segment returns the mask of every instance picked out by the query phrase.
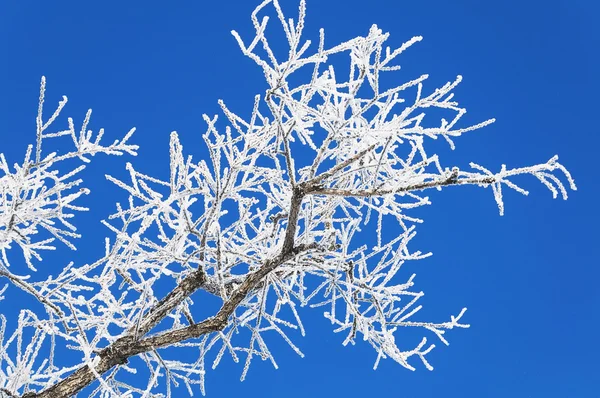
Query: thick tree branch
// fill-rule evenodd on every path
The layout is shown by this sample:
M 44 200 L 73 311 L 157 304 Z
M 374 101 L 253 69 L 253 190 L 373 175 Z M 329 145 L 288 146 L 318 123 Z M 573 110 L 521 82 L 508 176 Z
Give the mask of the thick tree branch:
M 233 292 L 231 296 L 222 306 L 215 316 L 204 321 L 184 328 L 171 331 L 144 339 L 139 338 L 144 335 L 162 320 L 173 309 L 187 297 L 200 288 L 207 279 L 203 269 L 199 268 L 180 282 L 176 288 L 172 291 L 148 312 L 141 323 L 131 328 L 121 337 L 100 352 L 93 371 L 89 365 L 83 366 L 67 377 L 53 386 L 37 394 L 25 394 L 22 398 L 66 398 L 76 394 L 97 379 L 96 374 L 102 375 L 115 366 L 127 363 L 130 357 L 162 347 L 171 345 L 184 340 L 201 336 L 205 334 L 221 330 L 227 325 L 228 319 L 251 290 L 255 288 L 266 275 L 285 262 L 293 258 L 298 254 L 307 250 L 318 247 L 314 244 L 294 246 L 294 241 L 301 204 L 304 194 L 302 189 L 295 187 L 292 194 L 287 227 L 280 254 L 274 258 L 265 262 L 258 270 L 248 275 L 242 284 Z

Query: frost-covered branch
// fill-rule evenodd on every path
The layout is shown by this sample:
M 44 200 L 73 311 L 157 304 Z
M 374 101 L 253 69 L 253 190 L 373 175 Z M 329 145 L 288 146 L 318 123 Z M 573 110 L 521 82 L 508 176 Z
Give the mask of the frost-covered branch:
M 65 95 L 51 116 L 44 122 L 43 114 L 46 85 L 46 80 L 42 76 L 38 109 L 35 151 L 33 145 L 28 146 L 22 163 L 10 167 L 4 155 L 0 153 L 0 275 L 21 289 L 31 294 L 45 305 L 60 313 L 58 309 L 36 291 L 26 280 L 29 276 L 20 276 L 9 270 L 11 266 L 7 252 L 18 246 L 29 270 L 35 272 L 34 262 L 42 260 L 41 251 L 46 250 L 55 250 L 54 241 L 58 240 L 73 250 L 77 249 L 71 240 L 79 237 L 76 227 L 68 220 L 74 218 L 74 211 L 85 211 L 89 209 L 76 205 L 76 200 L 90 191 L 86 188 L 81 187 L 83 180 L 74 178 L 86 167 L 64 162 L 70 159 L 77 158 L 84 162 L 90 162 L 89 156 L 101 153 L 113 155 L 136 154 L 137 146 L 127 143 L 135 129 L 131 129 L 121 140 L 117 140 L 105 147 L 101 143 L 103 129 L 94 137 L 92 130 L 87 129 L 90 120 L 91 110 L 87 112 L 79 133 L 76 133 L 73 119 L 68 119 L 68 129 L 59 131 L 49 130 L 67 103 Z M 62 155 L 52 152 L 45 154 L 42 145 L 50 140 L 63 136 L 70 136 L 75 148 Z
M 446 331 L 465 327 L 465 309 L 443 321 L 425 321 L 413 272 L 404 275 L 405 264 L 430 256 L 411 248 L 419 220 L 410 211 L 431 203 L 425 191 L 453 186 L 472 185 L 491 188 L 502 215 L 504 186 L 528 194 L 515 181 L 525 174 L 537 178 L 557 197 L 576 187 L 570 174 L 555 156 L 544 164 L 493 171 L 473 163 L 470 170 L 444 166 L 438 155 L 428 153 L 431 140 L 443 138 L 453 149 L 457 138 L 493 123 L 493 119 L 465 126 L 461 121 L 466 112 L 454 98 L 453 91 L 463 78 L 459 77 L 437 88 L 428 87 L 426 74 L 398 81 L 399 58 L 422 37 L 415 37 L 394 49 L 386 46 L 389 36 L 374 25 L 365 35 L 328 47 L 323 29 L 315 46 L 303 38 L 306 6 L 301 0 L 297 20 L 287 18 L 278 0 L 265 0 L 250 15 L 256 34 L 248 40 L 233 32 L 242 52 L 262 69 L 266 84 L 264 95 L 256 95 L 250 111 L 238 113 L 220 100 L 221 116 L 202 115 L 207 127 L 203 137 L 209 156 L 199 160 L 186 155 L 176 132 L 170 134 L 168 179 L 154 178 L 127 162 L 127 178 L 105 177 L 124 193 L 124 199 L 103 223 L 109 232 L 103 257 L 88 264 L 67 266 L 41 281 L 34 272 L 41 250 L 52 249 L 55 238 L 72 248 L 77 234 L 72 218 L 81 194 L 81 180 L 74 178 L 82 166 L 71 167 L 71 159 L 85 161 L 96 153 L 135 153 L 136 147 L 126 143 L 131 133 L 109 146 L 100 145 L 101 132 L 94 137 L 88 129 L 89 111 L 78 134 L 71 119 L 67 130 L 49 134 L 46 129 L 57 118 L 67 99 L 46 122 L 41 116 L 46 84 L 42 81 L 36 145 L 28 148 L 23 162 L 10 168 L 2 155 L 0 159 L 0 276 L 11 285 L 0 287 L 0 299 L 9 296 L 15 286 L 27 292 L 46 308 L 44 316 L 24 308 L 17 320 L 0 319 L 0 392 L 8 396 L 58 398 L 86 391 L 90 397 L 180 395 L 173 390 L 182 383 L 191 395 L 197 384 L 204 394 L 206 374 L 228 357 L 243 364 L 240 378 L 245 379 L 257 357 L 278 366 L 269 342 L 279 337 L 301 356 L 296 337 L 305 333 L 302 317 L 306 310 L 321 311 L 348 345 L 364 341 L 374 348 L 375 367 L 386 357 L 413 371 L 419 361 L 432 370 L 426 356 L 433 348 L 428 335 L 448 344 Z M 47 139 L 68 136 L 76 147 L 62 156 L 43 152 Z M 267 38 L 270 11 L 287 42 L 287 50 L 279 53 Z M 424 333 L 421 342 L 411 346 L 401 334 L 407 327 Z M 7 252 L 17 247 L 25 263 L 9 267 Z M 72 364 L 55 354 L 66 349 L 76 351 L 82 360 Z M 128 376 L 143 368 L 149 379 L 139 385 Z M 196 352 L 195 358 L 182 361 L 179 351 Z M 28 265 L 32 276 L 11 271 Z M 217 309 L 208 304 L 208 297 L 220 301 Z M 45 358 L 38 357 L 41 347 L 50 354 Z

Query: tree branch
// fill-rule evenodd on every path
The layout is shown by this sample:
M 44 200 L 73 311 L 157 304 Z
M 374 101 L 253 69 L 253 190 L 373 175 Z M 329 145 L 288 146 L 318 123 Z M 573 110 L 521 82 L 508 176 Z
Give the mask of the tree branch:
M 244 281 L 231 295 L 214 317 L 193 325 L 140 340 L 138 336 L 143 336 L 168 315 L 171 310 L 203 285 L 207 279 L 205 272 L 201 267 L 185 278 L 165 297 L 150 310 L 140 324 L 131 328 L 121 337 L 97 354 L 99 359 L 92 370 L 89 364 L 84 365 L 66 378 L 49 388 L 37 394 L 24 395 L 23 398 L 66 398 L 78 393 L 84 388 L 96 380 L 96 374 L 102 375 L 115 366 L 126 364 L 130 357 L 162 347 L 209 333 L 221 330 L 227 325 L 227 321 L 249 292 L 253 290 L 268 273 L 300 253 L 317 247 L 317 244 L 293 246 L 301 204 L 305 192 L 296 187 L 292 194 L 287 227 L 280 254 L 274 258 L 266 261 L 262 267 L 247 276 Z

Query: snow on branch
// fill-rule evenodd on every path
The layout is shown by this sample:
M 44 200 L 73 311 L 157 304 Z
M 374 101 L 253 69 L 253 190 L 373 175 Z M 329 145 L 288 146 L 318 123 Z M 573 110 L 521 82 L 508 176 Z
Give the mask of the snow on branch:
M 92 131 L 87 129 L 92 111 L 88 111 L 80 130 L 76 133 L 73 119 L 68 119 L 68 129 L 64 130 L 48 132 L 68 101 L 65 95 L 51 116 L 44 122 L 43 111 L 45 98 L 46 80 L 42 76 L 38 109 L 35 151 L 33 145 L 28 146 L 22 163 L 17 163 L 11 168 L 4 155 L 0 153 L 0 248 L 2 255 L 0 262 L 0 271 L 7 272 L 10 265 L 6 253 L 13 246 L 19 246 L 29 269 L 35 271 L 33 260 L 41 260 L 40 250 L 55 250 L 53 242 L 59 240 L 73 250 L 77 249 L 70 239 L 79 238 L 74 225 L 68 220 L 74 217 L 73 211 L 89 210 L 75 204 L 76 200 L 90 190 L 81 186 L 83 181 L 74 177 L 83 170 L 85 166 L 61 165 L 66 159 L 77 158 L 86 163 L 90 161 L 89 157 L 99 153 L 118 155 L 125 153 L 136 155 L 137 146 L 127 143 L 135 129 L 131 129 L 121 140 L 117 140 L 107 146 L 100 144 L 104 132 L 102 128 L 95 137 Z M 44 154 L 42 144 L 50 139 L 70 135 L 75 149 L 59 155 L 55 152 Z M 46 238 L 37 238 L 41 230 L 46 230 Z
M 307 4 L 301 0 L 297 18 L 288 18 L 277 0 L 264 0 L 251 15 L 255 35 L 247 40 L 232 32 L 242 51 L 262 69 L 267 86 L 264 95 L 255 96 L 250 112 L 238 113 L 220 100 L 221 117 L 202 115 L 207 127 L 203 137 L 209 156 L 199 160 L 187 155 L 176 132 L 171 133 L 168 155 L 169 178 L 152 177 L 127 162 L 127 179 L 105 176 L 125 195 L 113 214 L 103 222 L 109 231 L 103 257 L 84 265 L 69 264 L 43 281 L 9 271 L 8 251 L 18 248 L 31 272 L 42 250 L 53 249 L 56 238 L 74 250 L 77 233 L 72 217 L 80 208 L 75 201 L 86 192 L 76 175 L 84 166 L 56 168 L 57 163 L 71 158 L 87 162 L 95 153 L 135 154 L 137 147 L 127 143 L 133 130 L 111 145 L 101 146 L 102 130 L 95 136 L 88 128 L 90 111 L 78 132 L 70 118 L 67 130 L 46 132 L 66 104 L 66 96 L 49 119 L 42 119 L 46 80 L 42 80 L 35 146 L 29 146 L 23 162 L 12 167 L 0 155 L 0 274 L 11 286 L 0 288 L 0 300 L 18 286 L 47 308 L 44 316 L 24 308 L 16 322 L 0 318 L 0 392 L 9 396 L 66 398 L 88 387 L 90 396 L 181 396 L 174 389 L 183 384 L 190 395 L 198 385 L 204 395 L 208 367 L 214 368 L 228 358 L 241 365 L 241 379 L 247 378 L 256 358 L 278 365 L 270 345 L 273 338 L 283 339 L 294 353 L 304 355 L 295 339 L 306 332 L 301 316 L 309 311 L 321 311 L 347 344 L 365 342 L 374 348 L 375 367 L 386 357 L 413 371 L 419 362 L 433 370 L 426 357 L 433 347 L 428 336 L 447 344 L 446 331 L 470 326 L 462 322 L 466 309 L 444 321 L 422 321 L 421 291 L 415 289 L 415 274 L 403 272 L 408 263 L 430 256 L 411 248 L 420 219 L 411 214 L 413 208 L 431 204 L 426 190 L 465 185 L 491 187 L 502 215 L 504 208 L 502 189 L 506 187 L 528 194 L 512 180 L 521 175 L 533 175 L 557 197 L 577 188 L 571 176 L 556 156 L 543 164 L 510 169 L 503 165 L 497 173 L 473 163 L 469 171 L 444 166 L 438 155 L 428 153 L 430 139 L 443 138 L 453 149 L 457 138 L 493 123 L 492 119 L 465 126 L 461 121 L 466 112 L 455 99 L 453 91 L 462 80 L 460 76 L 437 88 L 427 87 L 427 74 L 399 81 L 400 56 L 423 38 L 415 37 L 396 48 L 387 47 L 389 35 L 373 24 L 367 34 L 333 46 L 326 45 L 323 29 L 315 46 L 303 38 Z M 62 155 L 44 153 L 43 142 L 62 136 L 70 137 L 75 149 Z M 271 26 L 269 11 L 282 30 L 289 48 L 279 54 L 266 36 Z M 56 352 L 69 349 L 79 353 L 80 363 L 62 363 Z M 408 328 L 425 334 L 420 342 L 412 346 L 401 335 Z M 140 371 L 149 376 L 147 382 L 137 386 L 129 374 Z M 205 304 L 208 294 L 221 305 L 215 313 Z M 46 359 L 38 357 L 40 347 L 50 350 Z

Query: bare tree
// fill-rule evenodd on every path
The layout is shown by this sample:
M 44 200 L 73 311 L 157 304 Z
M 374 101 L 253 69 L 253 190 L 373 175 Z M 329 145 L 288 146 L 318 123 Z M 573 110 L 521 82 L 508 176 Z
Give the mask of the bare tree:
M 434 346 L 424 337 L 416 347 L 404 347 L 397 330 L 416 327 L 446 343 L 445 331 L 469 326 L 461 322 L 465 309 L 441 323 L 418 321 L 420 291 L 413 289 L 415 275 L 401 276 L 400 270 L 405 261 L 422 259 L 430 255 L 408 249 L 419 221 L 410 210 L 430 203 L 426 191 L 467 184 L 491 189 L 501 214 L 504 210 L 502 192 L 507 187 L 526 195 L 527 191 L 515 184 L 513 177 L 530 174 L 548 187 L 554 197 L 568 198 L 566 188 L 556 174 L 564 175 L 571 190 L 577 187 L 556 156 L 543 164 L 494 172 L 472 162 L 470 170 L 444 167 L 439 157 L 426 152 L 426 142 L 441 137 L 454 147 L 454 139 L 494 121 L 459 127 L 464 112 L 451 93 L 462 77 L 433 90 L 425 88 L 426 74 L 400 84 L 394 83 L 398 57 L 422 37 L 414 37 L 395 50 L 385 46 L 388 35 L 373 25 L 368 34 L 328 48 L 322 29 L 315 51 L 309 53 L 310 41 L 302 41 L 306 3 L 301 0 L 297 20 L 286 19 L 277 0 L 265 0 L 251 14 L 256 36 L 247 42 L 233 31 L 242 52 L 262 69 L 268 88 L 263 96 L 256 96 L 250 116 L 241 117 L 219 101 L 227 125 L 222 129 L 217 117 L 203 116 L 208 128 L 203 136 L 211 159 L 196 161 L 185 155 L 175 131 L 170 136 L 170 178 L 165 181 L 146 175 L 127 163 L 128 181 L 106 176 L 129 196 L 103 224 L 111 231 L 103 257 L 90 264 L 66 266 L 46 279 L 34 277 L 43 250 L 54 249 L 56 239 L 74 250 L 74 240 L 79 237 L 71 221 L 76 211 L 87 210 L 75 204 L 87 192 L 77 174 L 84 166 L 73 166 L 76 159 L 86 162 L 97 153 L 135 155 L 137 146 L 127 143 L 134 130 L 109 146 L 101 145 L 102 129 L 97 135 L 88 130 L 90 110 L 78 132 L 70 118 L 67 130 L 49 130 L 68 100 L 65 96 L 49 119 L 44 119 L 45 79 L 41 82 L 36 144 L 29 147 L 22 163 L 10 167 L 4 155 L 0 155 L 0 275 L 7 284 L 0 287 L 0 300 L 18 288 L 32 296 L 45 311 L 23 308 L 16 320 L 0 315 L 0 396 L 54 398 L 73 396 L 88 386 L 90 397 L 172 396 L 172 387 L 183 383 L 190 392 L 196 383 L 204 394 L 206 367 L 216 367 L 225 355 L 243 364 L 243 380 L 254 358 L 269 360 L 277 366 L 266 335 L 277 335 L 302 356 L 291 335 L 305 334 L 298 307 L 323 308 L 335 331 L 345 334 L 344 345 L 362 339 L 373 347 L 379 360 L 389 358 L 411 370 L 419 359 L 428 370 L 432 368 L 425 357 Z M 279 21 L 289 45 L 288 54 L 279 59 L 265 36 L 268 18 L 260 16 L 268 5 Z M 75 148 L 63 154 L 45 153 L 45 142 L 69 136 Z M 128 372 L 146 367 L 149 379 L 145 385 L 132 385 Z M 67 348 L 81 352 L 81 362 L 67 365 L 58 355 Z M 207 295 L 215 296 L 221 306 L 211 313 L 205 304 Z M 361 244 L 369 230 L 377 234 L 374 247 Z M 193 348 L 198 355 L 184 362 L 178 352 Z M 155 293 L 157 286 L 174 286 L 163 298 Z M 449 118 L 430 122 L 425 111 Z M 400 231 L 388 240 L 383 226 Z M 21 252 L 21 262 L 8 252 Z

